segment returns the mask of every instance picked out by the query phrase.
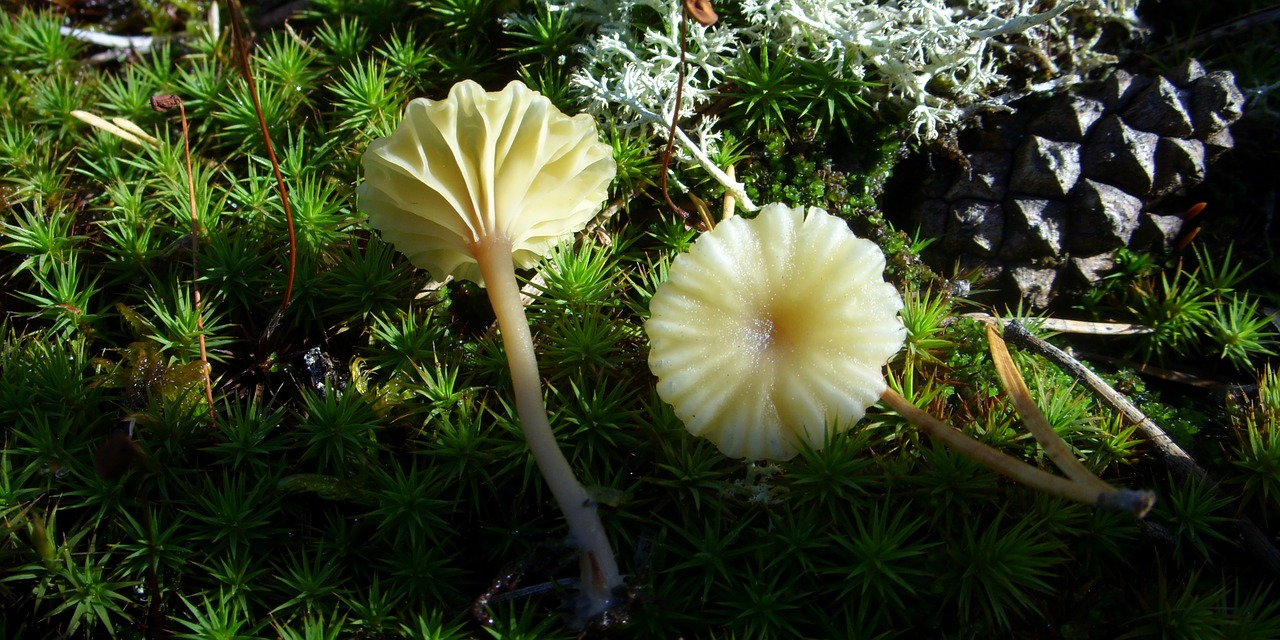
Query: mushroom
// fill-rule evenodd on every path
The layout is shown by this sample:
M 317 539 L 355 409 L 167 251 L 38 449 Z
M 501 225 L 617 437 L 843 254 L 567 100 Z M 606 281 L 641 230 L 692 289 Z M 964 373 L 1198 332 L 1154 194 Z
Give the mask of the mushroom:
M 1144 515 L 1154 499 L 1150 493 L 1111 487 L 1077 462 L 1032 402 L 999 337 L 991 340 L 993 358 L 1019 414 L 1067 477 L 1059 477 L 999 452 L 918 409 L 887 385 L 881 369 L 903 344 L 906 332 L 898 313 L 904 307 L 899 293 L 883 279 L 884 256 L 872 242 L 855 237 L 843 221 L 820 209 L 769 204 L 754 219 L 728 218 L 696 240 L 688 253 L 675 257 L 667 280 L 654 291 L 645 330 L 650 340 L 649 365 L 658 379 L 657 390 L 692 434 L 710 439 L 727 457 L 785 460 L 795 456 L 802 444 L 818 450 L 828 439 L 828 431 L 843 432 L 862 418 L 867 407 L 880 400 L 932 437 L 997 472 L 1046 493 L 1100 507 Z
M 678 256 L 650 302 L 651 317 L 644 326 L 651 343 L 649 365 L 658 379 L 657 390 L 693 434 L 710 439 L 728 457 L 780 460 L 793 458 L 802 442 L 821 448 L 829 425 L 841 432 L 855 424 L 887 388 L 881 368 L 902 346 L 906 333 L 898 313 L 904 304 L 898 292 L 883 279 L 884 256 L 872 242 L 856 237 L 842 220 L 817 208 L 792 208 L 776 203 L 765 206 L 754 219 L 730 218 L 696 240 L 689 253 Z
M 376 229 L 414 264 L 442 280 L 448 276 L 475 281 L 485 287 L 496 315 L 511 372 L 519 419 L 529 448 L 571 530 L 572 541 L 578 549 L 582 574 L 576 613 L 579 622 L 593 619 L 618 604 L 624 587 L 593 498 L 577 480 L 557 444 L 547 418 L 534 348 L 515 276 L 515 267 L 531 268 L 548 249 L 579 230 L 600 210 L 616 171 L 610 146 L 599 142 L 595 123 L 587 114 L 570 118 L 554 107 L 548 99 L 515 80 L 498 92 L 487 92 L 473 80 L 456 83 L 445 100 L 415 99 L 409 103 L 403 120 L 389 137 L 375 140 L 361 158 L 366 178 L 357 191 L 359 205 Z

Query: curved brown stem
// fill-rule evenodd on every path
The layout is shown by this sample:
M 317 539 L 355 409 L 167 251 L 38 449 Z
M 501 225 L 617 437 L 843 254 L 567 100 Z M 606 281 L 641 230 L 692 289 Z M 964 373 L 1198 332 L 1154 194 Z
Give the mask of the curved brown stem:
M 297 242 L 293 216 L 286 186 L 263 113 L 261 105 L 249 64 L 249 53 L 239 24 L 244 15 L 238 0 L 230 0 L 229 4 L 232 14 L 231 25 L 234 39 L 238 49 L 240 66 L 259 124 L 268 158 L 271 164 L 285 215 L 289 244 L 289 261 L 286 286 L 281 305 L 269 326 L 268 334 L 277 324 L 290 304 L 296 269 Z
M 931 437 L 937 439 L 950 448 L 994 471 L 1030 487 L 1048 494 L 1097 507 L 1126 511 L 1142 518 L 1154 502 L 1154 497 L 1148 492 L 1112 488 L 1108 485 L 1080 482 L 1051 474 L 996 450 L 970 437 L 915 406 L 890 387 L 881 397 L 886 404 Z
M 690 218 L 690 214 L 674 203 L 669 194 L 668 185 L 668 175 L 671 158 L 674 148 L 676 128 L 678 124 L 680 110 L 682 105 L 683 89 L 685 78 L 686 52 L 687 42 L 687 22 L 682 10 L 680 18 L 680 56 L 674 105 L 666 146 L 662 158 L 660 169 L 660 188 L 663 196 L 668 206 L 686 220 Z
M 202 300 L 199 287 L 199 240 L 201 233 L 199 222 L 195 191 L 193 167 L 191 159 L 188 122 L 185 113 L 185 106 L 178 96 L 171 94 L 165 94 L 152 97 L 151 102 L 154 111 L 163 112 L 176 106 L 179 110 L 184 146 L 184 158 L 187 177 L 191 231 L 193 309 L 196 316 L 196 324 L 206 399 L 208 405 L 210 426 L 216 430 L 217 426 L 209 362 L 208 362 L 202 310 Z
M 997 372 L 1019 416 L 1050 459 L 1064 474 L 1074 481 L 1094 486 L 1107 491 L 1110 487 L 1079 461 L 1062 438 L 1054 431 L 1047 418 L 1034 402 L 1025 381 L 1014 364 L 1005 343 L 993 325 L 986 325 L 989 346 Z

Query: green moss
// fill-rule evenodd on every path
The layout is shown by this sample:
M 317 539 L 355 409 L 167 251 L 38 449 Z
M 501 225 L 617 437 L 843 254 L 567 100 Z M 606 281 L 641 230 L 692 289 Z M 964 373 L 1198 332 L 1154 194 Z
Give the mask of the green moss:
M 897 129 L 869 122 L 859 122 L 855 131 L 840 129 L 819 134 L 819 130 L 807 130 L 793 139 L 768 129 L 761 133 L 751 163 L 740 171 L 748 193 L 756 203 L 780 202 L 821 208 L 848 220 L 856 235 L 875 241 L 886 254 L 889 276 L 903 285 L 923 289 L 939 285 L 937 277 L 918 259 L 919 247 L 907 234 L 892 227 L 879 209 L 877 201 L 896 163 L 903 143 Z
M 58 35 L 56 14 L 19 12 L 0 23 L 0 41 L 13 53 L 0 66 L 0 162 L 10 168 L 0 192 L 0 426 L 0 628 L 13 637 L 572 637 L 555 613 L 557 580 L 576 573 L 564 565 L 563 526 L 514 421 L 504 356 L 483 291 L 469 284 L 436 284 L 368 230 L 353 204 L 361 153 L 417 94 L 438 97 L 454 79 L 474 73 L 491 86 L 524 76 L 573 111 L 574 46 L 584 32 L 572 17 L 524 2 L 525 19 L 500 24 L 508 3 L 470 0 L 423 4 L 316 1 L 292 29 L 261 32 L 253 62 L 293 212 L 299 252 L 288 309 L 289 243 L 281 197 L 230 43 L 195 19 L 155 25 L 192 35 L 115 64 L 80 64 L 90 48 Z M 1257 400 L 1238 400 L 1228 414 L 1203 403 L 1179 402 L 1125 370 L 1111 380 L 1243 496 L 1220 498 L 1165 474 L 1130 428 L 1039 359 L 1016 352 L 1036 398 L 1085 462 L 1119 485 L 1155 488 L 1164 498 L 1153 517 L 1174 543 L 1156 545 L 1130 520 L 1035 495 L 922 437 L 898 415 L 875 407 L 857 428 L 782 464 L 761 465 L 726 459 L 709 442 L 691 437 L 653 389 L 642 326 L 653 289 L 698 233 L 659 204 L 656 151 L 642 137 L 602 124 L 620 166 L 614 215 L 525 275 L 552 423 L 575 468 L 592 488 L 635 592 L 623 638 L 936 636 L 1058 634 L 1087 639 L 1179 629 L 1266 634 L 1280 625 L 1273 584 L 1218 533 L 1239 508 L 1274 526 L 1277 384 L 1266 378 Z M 822 206 L 886 249 L 891 276 L 907 294 L 908 349 L 888 369 L 908 397 L 1010 455 L 1043 465 L 996 381 L 981 324 L 954 318 L 963 308 L 915 258 L 924 243 L 886 225 L 874 203 L 900 149 L 900 123 L 868 121 L 859 105 L 824 102 L 812 69 L 797 69 L 795 94 L 760 92 L 744 118 L 723 117 L 719 164 L 734 164 L 756 201 Z M 198 245 L 192 242 L 185 162 L 177 115 L 150 113 L 142 99 L 169 90 L 185 100 L 195 166 Z M 127 143 L 69 116 L 72 108 L 130 118 L 160 139 L 155 146 Z M 1161 265 L 1136 266 L 1097 295 L 1098 314 L 1126 309 Z M 503 575 L 519 576 L 532 595 L 492 595 L 489 633 L 469 616 L 471 603 Z M 1197 280 L 1208 300 L 1250 295 L 1252 280 L 1203 270 Z M 199 336 L 211 362 L 213 403 L 204 396 Z M 713 196 L 697 169 L 676 171 L 677 181 Z M 203 295 L 202 330 L 195 324 L 194 287 Z

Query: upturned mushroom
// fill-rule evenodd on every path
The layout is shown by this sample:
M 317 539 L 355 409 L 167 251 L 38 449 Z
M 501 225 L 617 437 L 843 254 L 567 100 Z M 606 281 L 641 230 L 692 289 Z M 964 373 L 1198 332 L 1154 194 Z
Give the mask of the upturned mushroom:
M 817 208 L 792 208 L 777 203 L 765 206 L 754 219 L 730 218 L 699 238 L 688 253 L 676 257 L 667 280 L 653 296 L 645 329 L 652 344 L 648 364 L 658 379 L 657 390 L 693 434 L 712 440 L 727 457 L 782 460 L 795 456 L 801 441 L 820 448 L 829 424 L 842 431 L 856 423 L 887 388 L 881 368 L 902 346 L 906 333 L 898 314 L 903 305 L 899 292 L 883 280 L 884 256 L 871 241 L 855 237 L 843 221 Z
M 1000 340 L 992 339 L 993 356 L 1020 415 L 1066 477 L 1054 475 L 995 450 L 918 409 L 887 385 L 882 368 L 903 345 L 906 333 L 898 312 L 904 307 L 899 293 L 883 279 L 884 256 L 872 242 L 855 237 L 844 221 L 820 209 L 769 204 L 754 219 L 729 218 L 698 238 L 688 253 L 675 257 L 667 280 L 654 291 L 645 330 L 650 340 L 649 365 L 658 379 L 657 390 L 692 434 L 710 439 L 727 457 L 784 460 L 794 457 L 802 445 L 821 449 L 830 429 L 842 433 L 861 419 L 867 407 L 881 400 L 931 437 L 989 468 L 1040 491 L 1103 508 L 1144 515 L 1155 499 L 1150 493 L 1111 487 L 1077 462 L 1031 401 Z
M 442 280 L 449 276 L 483 284 L 496 315 L 511 372 L 519 419 L 529 448 L 571 530 L 572 543 L 578 548 L 581 572 L 576 615 L 579 622 L 592 619 L 619 603 L 624 586 L 593 498 L 577 480 L 557 444 L 547 418 L 534 348 L 515 276 L 515 267 L 531 268 L 548 249 L 580 229 L 600 210 L 616 170 L 609 145 L 599 142 L 595 123 L 586 115 L 568 117 L 555 108 L 547 98 L 516 81 L 499 92 L 487 92 L 476 82 L 464 81 L 454 86 L 445 100 L 414 99 L 408 106 L 403 120 L 389 137 L 376 139 L 362 157 L 365 180 L 358 190 L 359 208 L 368 214 L 370 224 L 414 264 Z

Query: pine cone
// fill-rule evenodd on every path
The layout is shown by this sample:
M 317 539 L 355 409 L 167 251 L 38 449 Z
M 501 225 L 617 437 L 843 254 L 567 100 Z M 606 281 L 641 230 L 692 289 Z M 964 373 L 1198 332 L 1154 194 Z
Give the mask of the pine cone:
M 1230 71 L 1207 72 L 1194 60 L 1164 76 L 1135 75 L 1119 69 L 1098 85 L 1046 98 L 1033 96 L 1010 104 L 1014 111 L 985 114 L 959 133 L 956 147 L 945 153 L 936 148 L 899 167 L 885 204 L 888 213 L 921 230 L 924 236 L 940 238 L 926 258 L 938 265 L 958 263 L 962 272 L 979 272 L 978 287 L 998 286 L 1017 293 L 1023 302 L 1037 309 L 1047 306 L 1058 291 L 1087 286 L 1114 270 L 1114 251 L 1125 246 L 1137 250 L 1167 250 L 1181 229 L 1181 216 L 1157 212 L 1159 200 L 1203 181 L 1206 166 L 1234 144 L 1228 127 L 1241 117 L 1244 99 Z

